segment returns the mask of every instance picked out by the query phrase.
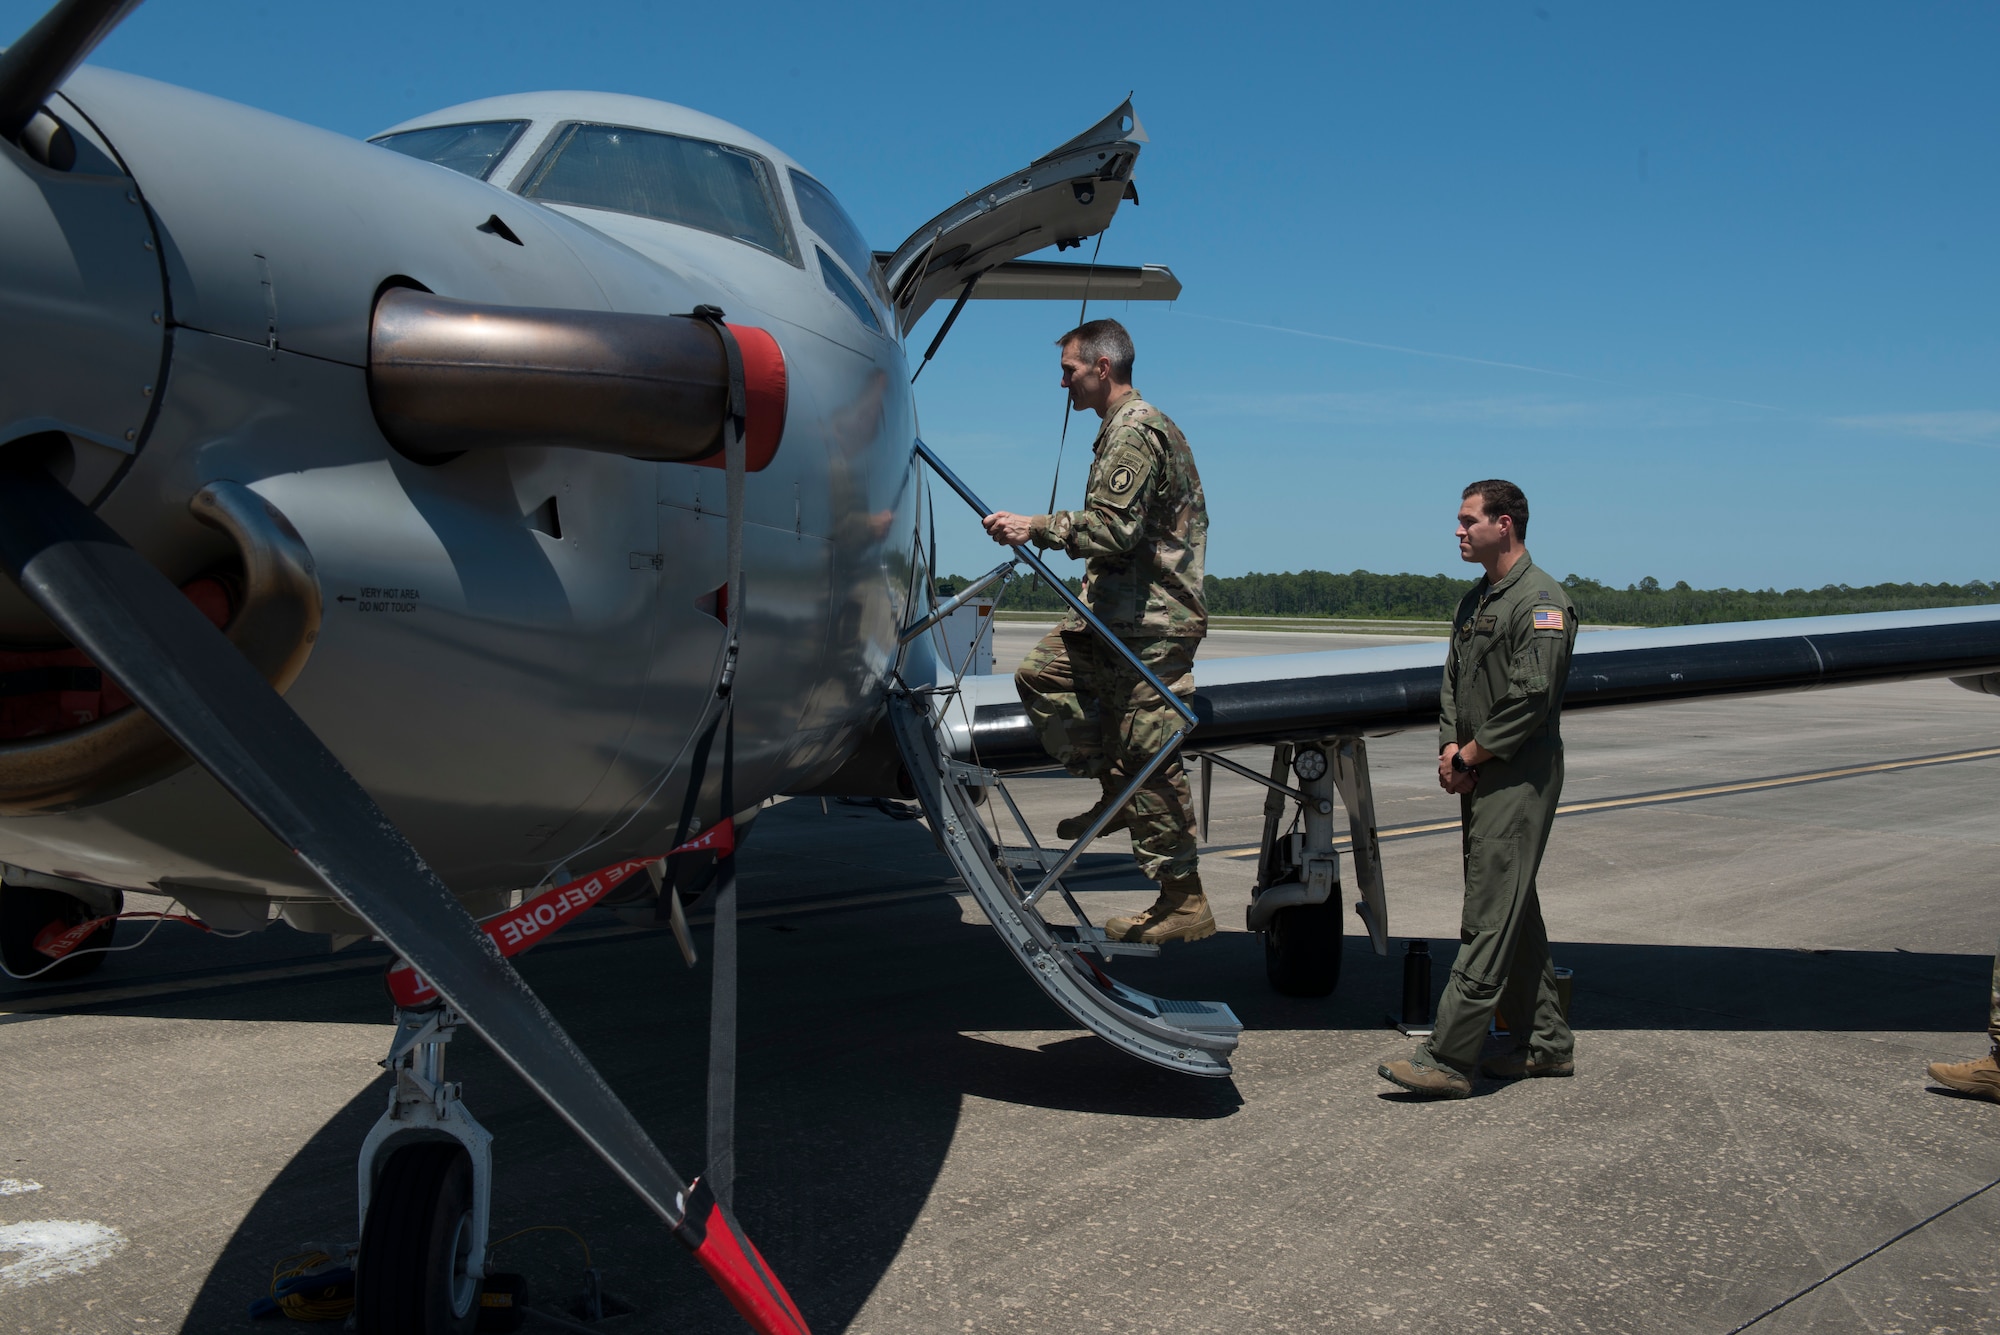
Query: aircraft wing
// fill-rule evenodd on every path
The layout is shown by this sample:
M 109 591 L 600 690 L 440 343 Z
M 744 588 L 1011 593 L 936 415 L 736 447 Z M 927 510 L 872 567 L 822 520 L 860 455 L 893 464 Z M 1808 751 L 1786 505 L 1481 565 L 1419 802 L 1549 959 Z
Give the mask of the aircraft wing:
M 1979 680 L 2000 672 L 2000 606 L 1984 606 L 1586 633 L 1578 640 L 1562 705 L 1565 712 L 1722 696 L 1795 691 L 1919 678 L 1949 677 L 1974 690 L 1991 690 L 2000 680 Z M 1197 661 L 1195 708 L 1200 721 L 1189 745 L 1205 748 L 1340 734 L 1376 735 L 1436 725 L 1444 647 L 1437 643 Z M 1051 765 L 1033 733 L 1009 674 L 965 679 L 961 709 L 950 710 L 953 749 L 964 759 L 995 770 L 1019 772 Z
M 1071 247 L 1107 228 L 1122 199 L 1137 197 L 1130 177 L 1145 136 L 1128 99 L 1093 127 L 1025 167 L 970 194 L 917 229 L 881 265 L 902 333 L 907 333 L 938 298 L 956 294 L 969 282 L 1019 257 L 1048 246 Z

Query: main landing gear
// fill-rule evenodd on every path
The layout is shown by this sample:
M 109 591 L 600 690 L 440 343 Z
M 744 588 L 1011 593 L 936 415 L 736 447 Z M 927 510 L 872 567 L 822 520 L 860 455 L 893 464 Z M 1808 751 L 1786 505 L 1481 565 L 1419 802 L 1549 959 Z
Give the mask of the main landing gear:
M 395 1077 L 389 1105 L 363 1142 L 358 1165 L 362 1235 L 356 1266 L 355 1329 L 363 1335 L 470 1335 L 478 1320 L 489 1237 L 492 1174 L 491 1135 L 463 1106 L 460 1086 L 443 1078 L 444 1048 L 458 1030 L 460 1017 L 441 1003 L 421 1009 L 398 1009 L 396 1035 L 384 1064 Z
M 1336 798 L 1346 809 L 1355 877 L 1361 898 L 1355 905 L 1377 954 L 1387 954 L 1385 894 L 1364 739 L 1335 736 L 1275 746 L 1268 779 L 1211 753 L 1203 756 L 1205 763 L 1220 763 L 1268 788 L 1256 879 L 1246 925 L 1263 936 L 1267 979 L 1280 994 L 1314 998 L 1332 993 L 1339 983 L 1344 938 L 1339 856 L 1335 843 L 1333 810 Z

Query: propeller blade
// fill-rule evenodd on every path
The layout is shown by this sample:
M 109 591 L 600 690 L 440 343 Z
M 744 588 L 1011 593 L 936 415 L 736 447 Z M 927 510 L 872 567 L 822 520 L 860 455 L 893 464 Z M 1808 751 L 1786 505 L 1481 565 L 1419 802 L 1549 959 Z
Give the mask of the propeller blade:
M 87 57 L 138 4 L 141 0 L 59 0 L 29 31 L 0 54 L 0 138 L 16 140 L 45 103 Z
M 678 1234 L 688 1220 L 688 1188 L 630 1113 L 474 921 L 367 794 L 274 689 L 171 583 L 55 479 L 39 472 L 0 479 L 0 563 L 35 603 L 258 820 L 302 859 L 344 903 L 411 964 Z

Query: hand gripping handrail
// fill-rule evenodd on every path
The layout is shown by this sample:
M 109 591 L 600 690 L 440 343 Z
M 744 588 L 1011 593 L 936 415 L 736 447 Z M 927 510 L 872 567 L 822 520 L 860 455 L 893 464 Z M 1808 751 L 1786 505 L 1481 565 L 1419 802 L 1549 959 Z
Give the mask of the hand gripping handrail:
M 1198 719 L 1190 706 L 1166 687 L 1156 674 L 1135 655 L 1047 565 L 1029 544 L 1010 545 L 1012 551 L 1053 589 L 1087 625 L 1097 638 L 1117 652 L 1146 683 L 1179 714 L 1183 721 L 1142 769 L 1132 777 L 1115 802 L 1106 805 L 1082 836 L 1046 871 L 1041 881 L 1021 902 L 1031 907 L 1072 865 L 1118 811 L 1166 761 L 1195 727 Z M 982 518 L 994 512 L 920 438 L 915 441 L 915 453 Z

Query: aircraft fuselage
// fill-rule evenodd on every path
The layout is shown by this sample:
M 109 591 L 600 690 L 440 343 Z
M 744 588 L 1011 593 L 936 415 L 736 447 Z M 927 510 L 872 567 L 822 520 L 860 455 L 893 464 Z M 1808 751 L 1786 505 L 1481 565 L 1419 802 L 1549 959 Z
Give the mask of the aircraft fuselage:
M 542 94 L 475 105 L 466 114 L 527 121 L 501 170 L 510 180 L 571 123 L 612 124 L 719 143 L 762 161 L 783 213 L 784 254 L 733 237 L 602 209 L 540 203 L 447 168 L 164 84 L 85 68 L 56 105 L 80 139 L 76 166 L 56 172 L 8 144 L 0 179 L 9 245 L 0 249 L 0 443 L 36 437 L 67 442 L 69 487 L 177 583 L 238 558 L 229 538 L 192 515 L 189 500 L 216 483 L 239 483 L 283 515 L 308 552 L 324 606 L 286 698 L 474 911 L 563 862 L 582 868 L 657 849 L 679 810 L 687 766 L 663 781 L 706 705 L 724 630 L 704 596 L 726 580 L 722 469 L 558 448 L 514 447 L 422 463 L 385 440 L 369 396 L 370 321 L 380 292 L 399 285 L 498 306 L 673 315 L 707 303 L 773 335 L 784 355 L 788 397 L 784 435 L 769 465 L 747 478 L 743 640 L 736 703 L 736 806 L 815 782 L 837 767 L 877 715 L 915 573 L 914 417 L 903 350 L 884 306 L 873 330 L 820 272 L 826 249 L 801 217 L 790 159 L 737 128 L 663 103 L 593 94 Z M 289 900 L 287 918 L 313 931 L 348 927 L 322 885 L 198 766 L 124 792 L 15 806 L 0 826 L 0 863 L 116 887 L 180 886 Z M 51 647 L 59 639 L 25 597 L 0 587 L 0 634 L 11 648 Z M 34 753 L 61 733 L 0 738 L 0 752 Z

